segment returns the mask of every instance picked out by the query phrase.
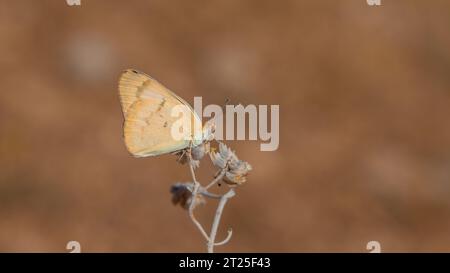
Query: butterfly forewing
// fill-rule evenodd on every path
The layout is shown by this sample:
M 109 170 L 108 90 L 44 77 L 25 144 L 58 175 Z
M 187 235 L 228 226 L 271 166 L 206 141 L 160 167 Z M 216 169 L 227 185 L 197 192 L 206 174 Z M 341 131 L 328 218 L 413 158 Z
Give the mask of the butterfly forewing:
M 173 138 L 171 131 L 171 127 L 178 118 L 172 116 L 172 110 L 174 106 L 183 105 L 188 107 L 192 120 L 201 124 L 200 120 L 190 106 L 182 99 L 158 82 L 150 77 L 144 74 L 134 70 L 127 70 L 122 75 L 119 82 L 119 92 L 123 113 L 125 118 L 124 129 L 124 135 L 125 143 L 129 152 L 137 157 L 153 156 L 172 152 L 184 149 L 190 145 L 190 140 L 186 139 L 177 140 Z

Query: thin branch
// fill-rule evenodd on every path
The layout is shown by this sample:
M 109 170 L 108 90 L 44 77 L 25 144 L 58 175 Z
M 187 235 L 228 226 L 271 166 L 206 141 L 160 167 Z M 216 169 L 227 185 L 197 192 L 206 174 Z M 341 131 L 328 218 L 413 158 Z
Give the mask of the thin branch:
M 213 222 L 209 238 L 208 245 L 208 253 L 213 253 L 214 251 L 215 239 L 220 221 L 221 217 L 224 207 L 228 200 L 228 199 L 232 198 L 235 194 L 234 190 L 230 189 L 229 191 L 222 196 L 219 202 Z M 225 243 L 229 241 L 229 238 L 227 238 Z
M 189 149 L 188 155 L 189 161 L 189 165 L 194 185 L 194 186 L 191 193 L 191 202 L 189 206 L 189 215 L 191 219 L 208 242 L 210 239 L 206 232 L 200 223 L 195 217 L 194 213 L 195 203 L 197 201 L 197 197 L 199 186 L 200 188 L 200 184 L 196 179 L 195 174 L 192 163 L 192 157 L 191 152 Z
M 192 183 L 187 187 L 191 192 L 191 201 L 188 208 L 189 216 L 191 220 L 197 227 L 207 242 L 207 247 L 208 253 L 214 253 L 214 246 L 224 245 L 230 241 L 233 233 L 231 229 L 228 230 L 227 238 L 217 243 L 215 241 L 218 229 L 223 211 L 227 201 L 235 195 L 234 189 L 231 189 L 222 195 L 209 192 L 208 189 L 222 180 L 228 169 L 227 167 L 223 168 L 205 188 L 197 181 L 194 168 L 194 162 L 192 156 L 192 151 L 190 147 L 185 153 L 187 157 L 190 171 L 192 178 Z M 219 199 L 219 201 L 212 224 L 209 236 L 199 221 L 195 218 L 194 211 L 199 195 L 213 199 Z
M 195 199 L 197 195 L 196 191 L 200 184 L 197 182 L 193 182 L 195 183 L 194 187 L 194 191 L 192 192 L 191 201 L 189 208 L 189 214 L 190 218 L 194 223 L 200 231 L 206 240 L 210 240 L 210 239 L 206 232 L 200 223 L 195 217 L 194 212 L 193 214 L 195 204 L 194 204 L 196 199 Z
M 192 178 L 194 183 L 197 183 L 197 180 L 195 174 L 193 165 L 193 161 L 192 156 L 190 148 L 187 154 L 188 158 L 188 162 Z
M 226 239 L 223 240 L 223 241 L 216 243 L 214 243 L 214 246 L 218 246 L 223 245 L 227 243 L 228 243 L 231 238 L 233 233 L 231 227 L 228 231 L 228 233 Z
M 218 194 L 212 193 L 210 192 L 205 189 L 206 188 L 200 187 L 198 194 L 200 194 L 204 196 L 205 197 L 213 199 L 219 199 L 223 196 Z
M 226 172 L 226 169 L 225 168 L 221 170 L 219 174 L 215 177 L 215 179 L 206 186 L 205 189 L 208 189 L 220 181 L 221 181 L 224 176 Z

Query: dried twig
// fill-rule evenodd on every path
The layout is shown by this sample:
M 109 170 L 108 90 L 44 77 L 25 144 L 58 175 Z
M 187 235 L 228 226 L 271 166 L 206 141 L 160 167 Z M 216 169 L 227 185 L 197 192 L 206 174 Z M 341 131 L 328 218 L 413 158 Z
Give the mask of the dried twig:
M 195 167 L 198 167 L 199 162 L 197 158 L 193 158 L 192 149 L 196 149 L 196 147 L 186 149 L 181 155 L 178 161 L 182 163 L 186 162 L 188 163 L 192 179 L 191 183 L 178 183 L 172 186 L 173 202 L 182 204 L 188 211 L 191 220 L 199 230 L 207 242 L 207 251 L 213 254 L 215 246 L 223 245 L 229 242 L 233 234 L 232 229 L 228 229 L 228 233 L 226 238 L 219 242 L 215 242 L 222 214 L 225 206 L 229 199 L 235 196 L 235 192 L 233 188 L 224 194 L 216 194 L 208 191 L 211 187 L 223 181 L 233 187 L 241 184 L 246 181 L 245 177 L 252 167 L 246 162 L 239 160 L 235 154 L 227 147 L 220 142 L 219 153 L 210 153 L 213 164 L 220 169 L 212 181 L 205 186 L 202 186 L 195 176 Z M 209 236 L 201 224 L 194 215 L 194 211 L 198 204 L 202 202 L 204 197 L 219 200 L 218 206 L 215 213 Z M 181 160 L 185 156 L 185 160 Z
M 209 237 L 200 223 L 195 217 L 194 214 L 194 210 L 196 203 L 198 190 L 200 186 L 200 183 L 196 181 L 195 173 L 193 168 L 191 151 L 190 150 L 188 154 L 189 160 L 189 165 L 193 182 L 193 186 L 191 198 L 191 201 L 189 205 L 189 215 L 191 219 L 200 231 L 205 238 L 205 239 L 209 240 Z
M 221 197 L 219 204 L 216 211 L 211 230 L 208 243 L 208 253 L 213 253 L 213 249 L 215 244 L 215 240 L 222 213 L 226 203 L 227 203 L 228 199 L 232 198 L 235 194 L 234 190 L 232 189 L 231 189 Z M 232 231 L 230 228 L 228 231 L 228 235 L 226 239 L 218 244 L 218 245 L 222 245 L 226 243 L 231 239 Z
M 222 180 L 226 172 L 226 168 L 222 169 L 213 181 L 208 184 L 205 188 L 206 189 L 208 189 L 219 182 L 220 181 Z
M 208 253 L 213 253 L 214 245 L 222 245 L 227 243 L 231 238 L 233 230 L 229 229 L 227 238 L 223 241 L 217 244 L 215 243 L 215 239 L 223 210 L 228 199 L 234 196 L 235 194 L 234 190 L 232 189 L 223 195 L 216 195 L 208 192 L 207 189 L 222 179 L 225 173 L 224 169 L 220 173 L 207 187 L 202 187 L 200 183 L 196 179 L 195 173 L 192 162 L 192 157 L 189 151 L 188 153 L 189 165 L 194 186 L 193 186 L 190 205 L 189 206 L 189 214 L 191 219 L 200 231 L 207 241 Z M 220 198 L 219 204 L 216 211 L 211 230 L 209 237 L 206 233 L 203 227 L 194 216 L 195 200 L 197 200 L 197 194 L 201 194 L 204 196 L 214 198 Z

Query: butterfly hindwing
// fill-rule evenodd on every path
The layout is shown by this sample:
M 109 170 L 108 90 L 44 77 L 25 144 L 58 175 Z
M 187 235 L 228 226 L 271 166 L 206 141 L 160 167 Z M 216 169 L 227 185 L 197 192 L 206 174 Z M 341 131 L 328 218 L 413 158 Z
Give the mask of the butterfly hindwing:
M 191 142 L 185 139 L 175 140 L 171 134 L 171 125 L 179 118 L 171 116 L 173 107 L 180 105 L 184 105 L 190 108 L 191 121 L 199 121 L 198 117 L 189 105 L 183 100 L 161 84 L 147 75 L 134 70 L 126 70 L 122 75 L 119 82 L 119 92 L 123 113 L 125 118 L 124 129 L 124 133 L 125 143 L 129 152 L 136 157 L 152 156 L 169 153 L 187 148 Z

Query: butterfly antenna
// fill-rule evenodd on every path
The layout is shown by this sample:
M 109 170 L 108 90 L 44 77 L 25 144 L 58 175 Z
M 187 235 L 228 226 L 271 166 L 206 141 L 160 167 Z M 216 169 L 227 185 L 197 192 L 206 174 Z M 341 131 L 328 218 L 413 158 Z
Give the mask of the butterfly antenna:
M 226 98 L 224 105 L 223 104 L 222 108 L 224 111 L 226 107 L 226 105 L 228 105 L 231 100 L 228 98 Z

